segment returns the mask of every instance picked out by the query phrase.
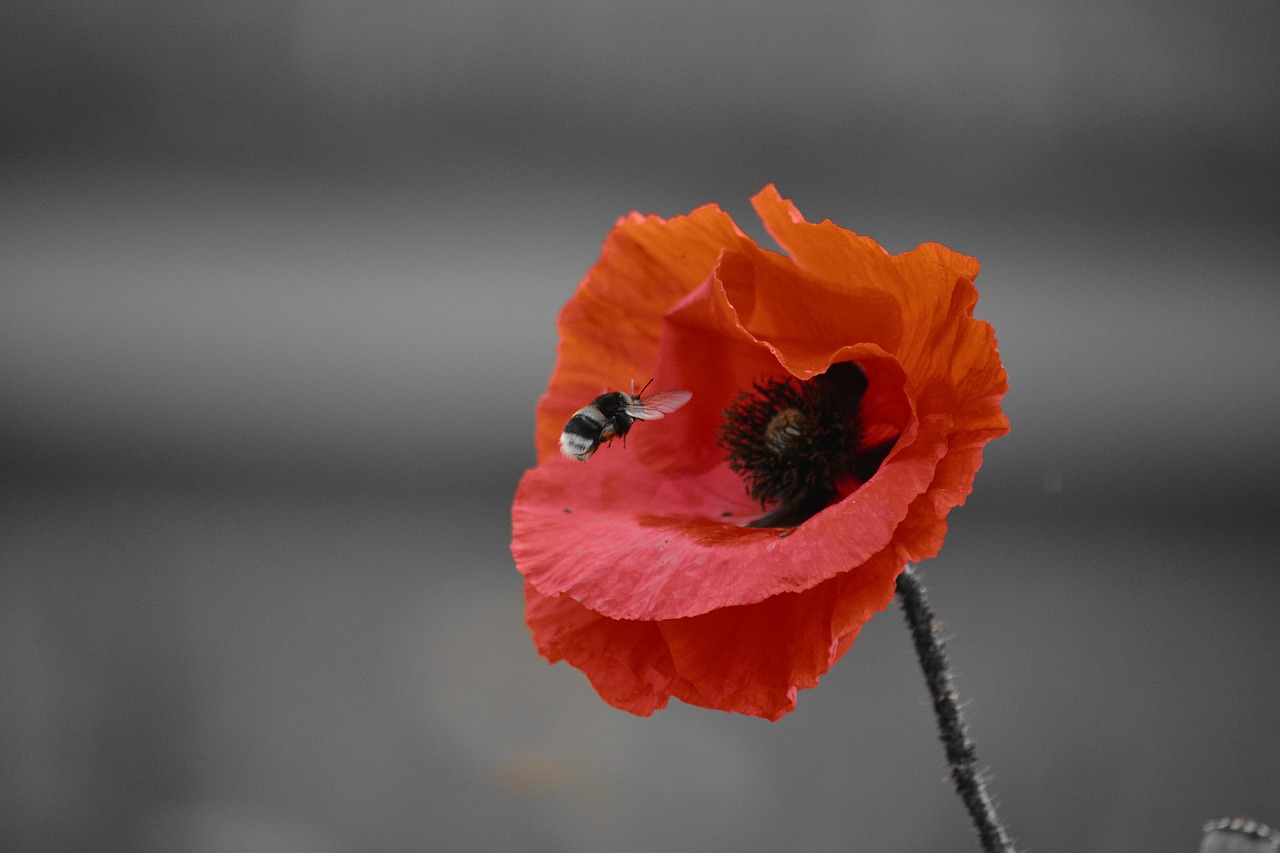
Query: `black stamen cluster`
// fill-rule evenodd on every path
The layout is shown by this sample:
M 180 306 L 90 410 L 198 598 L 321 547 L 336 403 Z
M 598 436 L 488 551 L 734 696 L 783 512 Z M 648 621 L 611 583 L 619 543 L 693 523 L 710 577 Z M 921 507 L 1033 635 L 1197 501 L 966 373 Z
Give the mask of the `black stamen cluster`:
M 867 385 L 864 373 L 853 363 L 839 363 L 807 383 L 788 378 L 752 384 L 754 389 L 739 395 L 725 412 L 718 441 L 728 452 L 728 467 L 743 477 L 749 494 L 763 505 L 776 504 L 770 512 L 750 525 L 758 527 L 794 527 L 825 507 L 837 496 L 836 483 L 848 476 L 855 476 L 867 465 L 859 457 L 859 432 L 858 409 Z

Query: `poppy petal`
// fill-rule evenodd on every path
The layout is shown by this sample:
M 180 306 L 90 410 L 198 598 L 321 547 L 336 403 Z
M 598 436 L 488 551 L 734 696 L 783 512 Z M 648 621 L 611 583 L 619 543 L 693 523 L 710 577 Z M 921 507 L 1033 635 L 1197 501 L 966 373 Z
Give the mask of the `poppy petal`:
M 888 352 L 895 351 L 903 334 L 902 315 L 898 301 L 876 288 L 833 283 L 811 275 L 783 256 L 754 247 L 747 251 L 724 252 L 715 274 L 725 285 L 728 298 L 738 309 L 741 325 L 757 339 L 768 343 L 782 364 L 798 379 L 808 380 L 829 368 L 833 352 L 852 343 L 873 344 Z
M 599 451 L 587 466 L 567 459 L 551 460 L 526 473 L 519 486 L 513 508 L 513 550 L 517 566 L 539 592 L 547 596 L 566 594 L 599 614 L 618 619 L 668 619 L 692 616 L 720 608 L 753 603 L 784 592 L 799 592 L 858 566 L 889 545 L 914 500 L 928 488 L 947 449 L 946 419 L 933 418 L 921 423 L 912 442 L 898 447 L 876 474 L 852 494 L 820 512 L 800 527 L 789 531 L 741 527 L 731 522 L 747 509 L 740 483 L 723 467 L 697 477 L 658 478 L 621 451 Z
M 887 554 L 869 561 L 856 572 L 848 572 L 801 593 L 779 595 L 755 604 L 721 609 L 693 618 L 658 622 L 682 681 L 677 684 L 677 697 L 688 703 L 776 720 L 795 708 L 797 690 L 813 687 L 850 646 L 865 621 L 888 605 L 894 595 L 894 580 L 901 569 L 894 556 Z M 682 689 L 686 682 L 694 691 Z
M 891 601 L 898 567 L 891 555 L 880 555 L 862 571 L 835 578 L 803 593 L 778 596 L 756 604 L 722 609 L 697 617 L 656 622 L 608 619 L 563 596 L 546 598 L 526 583 L 526 618 L 540 653 L 553 663 L 563 659 L 583 672 L 604 700 L 615 707 L 644 717 L 665 706 L 672 695 L 690 704 L 776 720 L 796 707 L 797 690 L 812 687 L 850 648 L 862 625 Z
M 560 341 L 557 364 L 538 410 L 535 441 L 540 461 L 558 454 L 558 438 L 563 425 L 576 410 L 607 389 L 620 390 L 619 384 L 634 380 L 643 384 L 654 366 L 663 314 L 705 279 L 725 246 L 752 243 L 721 208 L 709 204 L 687 215 L 670 219 L 634 214 L 619 221 L 606 240 L 600 258 L 588 272 L 558 318 Z
M 930 387 L 936 377 L 955 375 L 954 371 L 966 368 L 965 360 L 952 361 L 952 347 L 942 346 L 948 337 L 957 335 L 956 327 L 990 330 L 986 323 L 971 319 L 978 293 L 971 285 L 981 267 L 976 260 L 936 244 L 924 244 L 907 253 L 893 256 L 873 241 L 828 222 L 810 223 L 770 184 L 752 200 L 770 235 L 786 250 L 798 268 L 815 277 L 837 281 L 854 281 L 864 288 L 876 290 L 895 301 L 901 310 L 902 338 L 887 348 L 902 362 L 916 387 Z
M 656 623 L 609 619 L 591 611 L 565 596 L 550 597 L 542 595 L 526 582 L 526 619 L 539 652 L 551 663 L 563 660 L 585 673 L 601 697 L 614 706 L 641 716 L 648 716 L 655 710 L 666 706 L 678 680 L 666 643 Z

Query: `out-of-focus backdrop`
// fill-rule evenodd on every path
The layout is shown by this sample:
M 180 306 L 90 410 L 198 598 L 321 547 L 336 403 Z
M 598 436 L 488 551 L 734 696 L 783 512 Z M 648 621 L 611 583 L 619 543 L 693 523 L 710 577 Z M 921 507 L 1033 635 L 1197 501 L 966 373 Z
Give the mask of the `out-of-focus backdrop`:
M 615 219 L 633 209 L 671 216 L 716 200 L 759 236 L 747 198 L 772 181 L 812 219 L 830 218 L 900 251 L 934 240 L 981 259 L 979 315 L 995 324 L 1011 379 L 1012 434 L 990 446 L 970 504 L 956 511 L 943 555 L 922 568 L 945 626 L 974 735 L 1011 833 L 1030 851 L 1195 851 L 1203 819 L 1240 812 L 1280 822 L 1277 428 L 1280 378 L 1280 2 L 1127 2 L 527 2 L 41 0 L 0 6 L 0 849 L 19 851 L 815 850 L 976 850 L 946 773 L 905 628 L 894 610 L 874 618 L 846 658 L 777 725 L 678 705 L 642 720 L 604 706 L 578 672 L 537 658 L 522 623 L 520 579 L 507 552 L 509 499 L 532 454 L 533 407 L 555 359 L 554 320 Z

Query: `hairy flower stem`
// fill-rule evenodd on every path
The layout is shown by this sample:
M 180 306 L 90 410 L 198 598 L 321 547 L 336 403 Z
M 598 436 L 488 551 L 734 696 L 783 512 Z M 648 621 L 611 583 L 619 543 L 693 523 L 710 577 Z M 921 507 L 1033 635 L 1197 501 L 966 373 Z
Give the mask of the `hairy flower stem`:
M 968 736 L 961 714 L 943 643 L 937 629 L 933 612 L 927 602 L 923 585 L 911 567 L 907 566 L 897 579 L 897 594 L 912 635 L 937 717 L 940 737 L 957 791 L 970 815 L 980 838 L 983 849 L 989 853 L 1014 853 L 1013 843 L 998 818 L 982 777 L 977 768 L 976 747 Z

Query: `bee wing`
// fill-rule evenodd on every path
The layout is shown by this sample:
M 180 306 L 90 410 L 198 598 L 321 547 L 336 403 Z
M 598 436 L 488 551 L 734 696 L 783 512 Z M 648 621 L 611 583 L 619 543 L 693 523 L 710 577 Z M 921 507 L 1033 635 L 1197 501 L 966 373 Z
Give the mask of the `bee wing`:
M 642 420 L 655 420 L 663 418 L 665 414 L 676 411 L 691 399 L 691 392 L 683 390 L 668 390 L 629 404 L 625 408 L 626 414 L 635 419 Z

